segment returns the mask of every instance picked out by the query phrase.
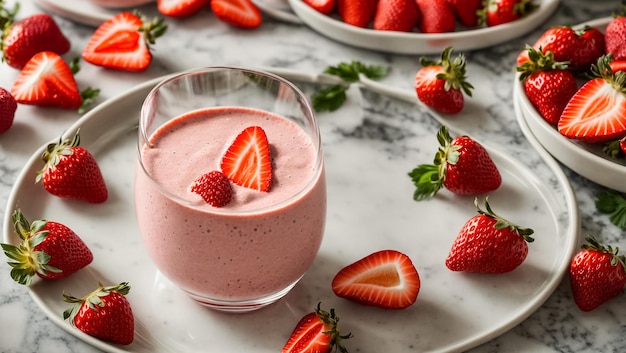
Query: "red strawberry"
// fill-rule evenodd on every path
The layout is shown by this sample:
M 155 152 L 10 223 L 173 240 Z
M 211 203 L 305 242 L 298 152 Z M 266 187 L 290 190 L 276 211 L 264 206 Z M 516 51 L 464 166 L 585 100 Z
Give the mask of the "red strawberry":
M 567 69 L 568 67 L 566 62 L 555 62 L 552 52 L 549 51 L 545 54 L 531 47 L 527 47 L 529 57 L 529 61 L 525 62 L 522 66 L 517 67 L 517 71 L 521 72 L 520 79 L 523 83 L 524 89 L 527 97 L 543 118 L 550 124 L 555 125 L 557 124 L 566 105 L 579 88 L 572 72 Z
M 9 262 L 12 268 L 11 277 L 17 282 L 24 285 L 30 285 L 35 275 L 47 280 L 54 280 L 68 277 L 91 263 L 93 259 L 92 252 L 77 234 L 65 225 L 52 221 L 38 220 L 30 223 L 22 213 L 19 208 L 12 213 L 12 219 L 16 232 L 22 240 L 18 247 L 7 244 L 2 244 L 3 251 L 14 262 Z
M 615 60 L 619 60 L 626 59 L 626 6 L 622 4 L 620 11 L 616 12 L 613 19 L 607 26 L 605 31 L 606 51 L 607 55 L 609 53 L 613 54 Z
M 600 29 L 589 27 L 590 26 L 585 26 L 580 35 L 581 38 L 591 43 L 591 45 L 594 51 L 595 58 L 591 63 L 595 63 L 599 57 L 605 54 L 606 42 L 604 33 L 599 30 Z
M 0 134 L 6 132 L 12 126 L 17 108 L 17 103 L 15 99 L 10 92 L 0 86 Z
M 99 26 L 88 42 L 82 53 L 82 58 L 91 64 L 111 69 L 130 71 L 142 71 L 148 68 L 152 60 L 152 56 L 149 45 L 154 44 L 157 37 L 161 36 L 168 29 L 162 19 L 156 18 L 149 22 L 141 15 L 128 12 L 122 12 L 109 19 Z
M 31 58 L 36 54 L 40 52 L 47 51 L 62 55 L 68 52 L 70 48 L 70 42 L 61 31 L 57 24 L 50 15 L 41 13 L 33 15 L 11 25 L 2 34 L 2 39 L 0 46 L 4 55 L 3 60 L 7 62 L 9 66 L 18 69 L 22 69 Z M 14 13 L 8 13 L 9 18 L 7 19 L 11 24 Z
M 63 293 L 64 300 L 69 303 L 75 304 L 71 308 L 64 311 L 63 315 L 64 319 L 69 319 L 71 324 L 81 331 L 93 337 L 116 344 L 127 345 L 133 342 L 134 338 L 134 317 L 131 305 L 125 296 L 130 291 L 130 287 L 127 282 L 123 282 L 115 286 L 104 287 L 101 283 L 96 290 L 81 298 L 77 298 Z
M 334 11 L 336 2 L 335 0 L 303 0 L 303 2 L 319 12 L 326 15 L 329 15 Z
M 416 0 L 416 3 L 421 19 L 418 25 L 421 32 L 426 33 L 437 33 L 454 32 L 456 24 L 455 14 L 452 7 L 446 0 Z
M 170 17 L 174 17 L 178 18 L 187 17 L 192 15 L 198 12 L 203 8 L 209 4 L 210 0 L 157 0 L 157 10 L 163 15 Z
M 492 210 L 486 197 L 484 201 L 486 212 L 479 208 L 477 198 L 474 202 L 479 214 L 467 221 L 457 236 L 447 257 L 445 263 L 448 268 L 453 271 L 460 271 L 498 274 L 512 271 L 524 262 L 528 253 L 528 242 L 535 240 L 530 236 L 534 231 L 528 228 L 522 228 L 497 215 Z
M 91 203 L 101 203 L 107 200 L 108 194 L 107 188 L 99 167 L 93 155 L 83 147 L 79 146 L 80 139 L 78 130 L 72 139 L 49 144 L 41 159 L 45 164 L 42 170 L 37 173 L 36 182 L 41 181 L 48 192 L 53 195 L 63 198 L 85 201 Z
M 216 17 L 220 20 L 233 26 L 248 29 L 253 29 L 259 27 L 262 23 L 262 16 L 260 11 L 256 5 L 250 0 L 211 0 L 211 8 Z
M 455 14 L 457 19 L 464 25 L 470 27 L 474 27 L 478 26 L 478 16 L 479 12 L 483 7 L 483 0 L 447 0 L 453 10 Z
M 272 183 L 272 164 L 268 140 L 264 130 L 258 126 L 250 126 L 242 131 L 235 139 L 224 155 L 221 162 L 221 170 L 229 179 L 238 185 L 260 191 L 267 192 L 270 190 Z
M 571 99 L 564 110 L 557 126 L 559 131 L 563 136 L 573 139 L 591 142 L 600 142 L 622 137 L 626 135 L 626 72 L 621 71 L 614 74 L 610 67 L 610 56 L 603 56 L 598 61 L 597 65 L 592 66 L 591 71 L 595 77 L 584 84 Z
M 199 195 L 209 204 L 215 207 L 222 207 L 228 204 L 231 200 L 233 196 L 233 190 L 229 180 L 221 171 L 212 171 L 203 175 L 199 178 L 195 180 L 191 187 L 191 191 Z
M 418 98 L 426 105 L 440 112 L 454 114 L 460 112 L 464 105 L 464 99 L 463 92 L 471 97 L 473 86 L 466 79 L 465 59 L 463 55 L 459 55 L 453 62 L 450 59 L 452 48 L 448 47 L 442 52 L 440 61 L 435 62 L 422 57 L 420 62 L 423 67 L 416 73 L 415 80 L 415 87 Z
M 625 261 L 624 256 L 618 254 L 618 248 L 613 249 L 611 246 L 605 247 L 597 242 L 594 238 L 589 237 L 586 244 L 582 245 L 581 249 L 572 259 L 569 270 L 570 284 L 574 300 L 581 311 L 592 311 L 607 301 L 620 294 L 621 294 L 626 283 Z
M 479 23 L 489 27 L 512 22 L 524 17 L 532 8 L 531 4 L 529 0 L 486 0 L 486 3 L 483 9 L 479 11 Z
M 337 0 L 337 11 L 341 19 L 346 23 L 355 26 L 364 28 L 368 27 L 374 18 L 378 0 Z
M 343 353 L 347 353 L 347 349 L 341 344 L 341 340 L 350 338 L 352 334 L 341 335 L 338 326 L 339 317 L 335 315 L 334 308 L 327 312 L 322 310 L 319 303 L 316 309 L 302 317 L 295 327 L 284 347 L 282 348 L 281 353 L 329 353 L 334 350 Z
M 383 250 L 371 254 L 341 269 L 335 276 L 332 282 L 332 290 L 338 296 L 362 304 L 391 309 L 402 309 L 410 306 L 416 301 L 420 288 L 420 279 L 417 271 L 409 257 L 403 253 L 393 250 Z
M 377 8 L 373 22 L 373 29 L 380 30 L 411 32 L 419 20 L 419 13 L 414 0 L 378 0 Z
M 613 73 L 616 73 L 620 71 L 626 71 L 626 59 L 622 59 L 624 60 L 612 60 L 609 64 Z
M 501 176 L 495 164 L 484 147 L 468 136 L 459 136 L 453 139 L 450 135 L 446 126 L 441 126 L 437 136 L 440 146 L 434 158 L 435 164 L 423 164 L 412 170 L 409 175 L 416 187 L 414 194 L 414 200 L 419 201 L 434 197 L 443 186 L 455 194 L 478 194 L 496 190 L 501 184 Z
M 613 159 L 615 159 L 626 154 L 626 136 L 622 138 L 606 141 L 603 143 L 602 148 L 603 152 L 608 156 Z
M 31 58 L 18 75 L 10 92 L 15 98 L 18 103 L 42 106 L 49 106 L 67 109 L 78 109 L 83 103 L 83 99 L 77 85 L 71 68 L 58 54 L 51 52 L 40 52 Z

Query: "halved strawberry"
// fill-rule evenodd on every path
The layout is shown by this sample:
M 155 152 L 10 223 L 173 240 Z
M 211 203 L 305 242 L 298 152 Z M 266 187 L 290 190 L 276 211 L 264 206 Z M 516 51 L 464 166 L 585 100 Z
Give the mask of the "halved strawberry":
M 591 71 L 596 77 L 586 82 L 571 99 L 565 108 L 558 123 L 558 130 L 563 136 L 574 139 L 591 142 L 600 142 L 622 137 L 626 134 L 626 72 L 622 71 L 613 74 L 610 65 L 610 55 L 599 58 L 597 65 L 592 66 Z
M 338 323 L 339 317 L 335 315 L 334 308 L 329 312 L 325 311 L 320 308 L 321 303 L 320 302 L 314 311 L 304 315 L 296 325 L 284 347 L 282 348 L 281 353 L 327 353 L 334 352 L 347 353 L 347 349 L 341 344 L 341 341 L 352 337 L 351 333 L 344 335 L 340 334 Z
M 211 0 L 211 8 L 216 17 L 220 20 L 224 22 L 237 27 L 251 29 L 259 27 L 262 23 L 262 16 L 260 11 L 256 5 L 250 0 Z
M 145 18 L 131 12 L 122 12 L 103 23 L 95 32 L 90 39 L 82 53 L 82 58 L 89 63 L 107 68 L 131 71 L 143 71 L 148 67 L 152 59 L 149 45 L 154 43 L 156 38 L 165 33 L 167 28 L 162 19 L 156 18 L 149 23 Z
M 243 130 L 235 139 L 224 155 L 221 162 L 221 171 L 232 181 L 241 186 L 265 192 L 270 190 L 272 183 L 272 167 L 271 158 L 268 140 L 264 130 L 258 126 L 250 126 Z
M 57 54 L 53 52 L 44 51 L 33 56 L 26 64 L 20 72 L 13 85 L 10 91 L 13 96 L 18 103 L 42 106 L 50 106 L 69 109 L 76 109 L 80 107 L 83 101 L 72 71 L 67 63 Z
M 201 196 L 206 202 L 215 207 L 222 207 L 228 204 L 231 200 L 233 196 L 233 191 L 229 180 L 221 171 L 212 171 L 203 175 L 194 181 L 190 189 L 193 192 Z
M 157 8 L 160 13 L 166 16 L 173 17 L 187 17 L 192 15 L 200 11 L 204 7 L 209 4 L 210 0 L 157 0 Z
M 358 303 L 392 309 L 402 309 L 411 305 L 415 302 L 420 289 L 420 279 L 416 269 L 408 256 L 396 250 L 383 250 L 371 254 L 341 269 L 335 276 L 332 282 L 332 289 L 336 295 Z

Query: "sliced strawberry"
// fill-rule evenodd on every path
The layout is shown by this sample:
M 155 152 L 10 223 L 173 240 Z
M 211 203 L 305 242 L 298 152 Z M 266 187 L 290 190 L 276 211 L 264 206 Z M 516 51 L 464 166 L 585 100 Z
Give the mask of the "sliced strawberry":
M 403 253 L 393 250 L 383 250 L 371 254 L 341 269 L 335 276 L 332 282 L 332 289 L 336 295 L 358 303 L 392 309 L 400 309 L 408 307 L 415 302 L 420 289 L 420 279 L 417 271 L 409 257 Z
M 271 158 L 268 140 L 264 130 L 258 126 L 252 126 L 243 130 L 236 138 L 223 157 L 221 163 L 222 172 L 232 181 L 241 186 L 265 192 L 270 190 L 272 182 L 272 169 Z
M 173 17 L 187 17 L 192 15 L 198 12 L 203 8 L 209 4 L 210 0 L 157 0 L 157 8 L 160 13 L 166 16 Z
M 351 333 L 344 335 L 340 334 L 338 323 L 339 317 L 335 315 L 334 308 L 329 312 L 325 311 L 320 308 L 321 302 L 314 311 L 304 315 L 296 325 L 284 347 L 282 348 L 281 353 L 327 353 L 334 352 L 347 353 L 347 349 L 341 344 L 341 341 L 352 337 Z
M 74 77 L 73 73 L 68 64 L 57 54 L 53 52 L 40 52 L 31 58 L 31 60 L 23 67 L 15 81 L 13 86 L 10 91 L 13 96 L 18 103 L 42 106 L 50 106 L 69 109 L 76 109 L 80 107 L 82 103 L 82 98 Z
M 233 196 L 233 190 L 229 180 L 221 171 L 212 171 L 203 175 L 199 178 L 195 180 L 191 187 L 191 191 L 199 195 L 209 204 L 215 207 L 222 207 L 228 204 L 231 200 Z
M 260 11 L 256 5 L 250 0 L 211 0 L 211 8 L 216 17 L 220 20 L 231 25 L 242 28 L 251 29 L 259 27 L 262 23 L 262 16 Z
M 304 2 L 305 3 L 311 7 L 319 12 L 324 14 L 327 15 L 331 14 L 335 8 L 335 4 L 336 4 L 335 0 L 303 0 Z
M 144 18 L 129 12 L 122 12 L 103 23 L 93 34 L 82 53 L 82 58 L 89 63 L 107 68 L 131 71 L 143 71 L 148 67 L 152 59 L 149 45 L 154 43 L 155 39 L 166 31 L 166 27 L 161 19 L 155 19 L 149 23 Z

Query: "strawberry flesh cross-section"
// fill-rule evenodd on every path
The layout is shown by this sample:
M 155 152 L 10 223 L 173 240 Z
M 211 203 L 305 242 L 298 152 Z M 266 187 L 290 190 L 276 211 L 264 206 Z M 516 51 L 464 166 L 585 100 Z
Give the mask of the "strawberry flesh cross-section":
M 268 140 L 264 130 L 258 126 L 250 126 L 242 131 L 235 139 L 222 158 L 221 165 L 222 172 L 234 183 L 241 186 L 264 192 L 268 192 L 272 184 L 272 167 L 271 158 Z

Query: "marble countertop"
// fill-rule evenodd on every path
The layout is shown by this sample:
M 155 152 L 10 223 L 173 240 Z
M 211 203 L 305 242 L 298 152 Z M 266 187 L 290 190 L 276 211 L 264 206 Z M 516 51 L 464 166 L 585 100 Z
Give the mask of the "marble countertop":
M 302 25 L 285 23 L 267 18 L 261 28 L 253 31 L 236 30 L 223 24 L 207 14 L 187 20 L 171 20 L 169 32 L 154 45 L 154 61 L 147 71 L 140 73 L 112 72 L 84 64 L 77 78 L 80 87 L 93 86 L 102 90 L 98 103 L 151 78 L 186 69 L 210 65 L 230 65 L 292 68 L 313 73 L 321 73 L 325 67 L 354 60 L 391 67 L 390 81 L 411 90 L 412 79 L 419 66 L 419 56 L 389 54 L 363 50 L 335 42 Z M 626 352 L 626 297 L 622 296 L 589 313 L 582 313 L 573 303 L 568 282 L 565 278 L 554 293 L 534 314 L 504 334 L 470 351 L 476 353 L 501 352 Z M 553 25 L 572 24 L 607 16 L 619 5 L 619 1 L 564 0 L 553 15 L 539 28 L 519 38 L 495 47 L 465 53 L 469 65 L 488 68 L 485 79 L 493 97 L 488 112 L 505 122 L 496 130 L 482 131 L 481 136 L 489 138 L 492 145 L 517 143 L 524 138 L 516 122 L 513 110 L 512 91 L 514 76 L 512 69 L 517 54 L 525 43 L 534 41 L 545 29 Z M 0 265 L 0 351 L 6 353 L 39 352 L 94 352 L 98 350 L 71 335 L 48 319 L 33 301 L 25 288 L 13 282 L 9 275 L 10 267 Z M 0 136 L 0 222 L 5 215 L 8 196 L 22 168 L 36 148 L 59 136 L 78 116 L 57 110 L 20 106 L 13 128 Z M 607 218 L 596 211 L 593 198 L 601 187 L 564 168 L 575 192 L 581 216 L 581 236 L 590 234 L 614 245 L 623 245 L 623 235 Z M 63 31 L 71 41 L 73 50 L 66 57 L 78 56 L 92 33 L 93 27 L 78 24 L 61 17 L 56 17 Z M 0 68 L 0 86 L 9 88 L 18 72 L 4 64 Z M 19 17 L 43 11 L 30 1 L 23 0 Z M 176 29 L 188 26 L 197 29 L 195 36 L 182 36 Z M 372 115 L 383 108 L 370 105 Z M 410 106 L 399 104 L 398 111 L 406 111 Z M 394 100 L 385 100 L 386 105 Z

